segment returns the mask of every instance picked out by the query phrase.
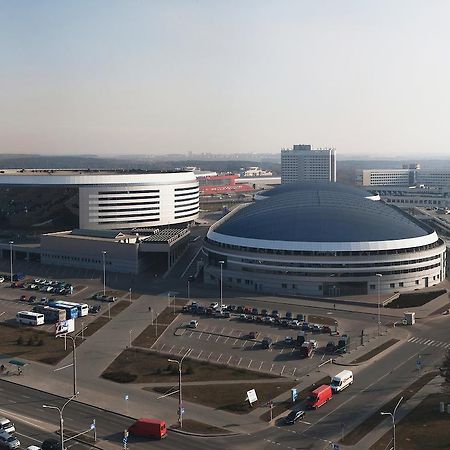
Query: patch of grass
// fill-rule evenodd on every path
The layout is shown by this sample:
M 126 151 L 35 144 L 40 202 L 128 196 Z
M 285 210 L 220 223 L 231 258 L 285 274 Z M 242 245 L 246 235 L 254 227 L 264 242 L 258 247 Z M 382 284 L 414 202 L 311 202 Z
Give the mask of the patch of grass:
M 125 309 L 131 305 L 131 302 L 127 300 L 122 300 L 113 304 L 110 308 L 110 311 L 108 315 L 108 307 L 104 310 L 102 315 L 98 316 L 96 319 L 89 323 L 84 332 L 84 336 L 87 337 L 91 336 L 110 321 L 114 317 L 116 316 Z M 111 319 L 107 316 L 110 315 Z
M 364 362 L 369 360 L 378 354 L 400 341 L 397 339 L 391 339 L 373 349 L 360 357 L 350 362 L 350 364 L 356 364 Z
M 344 445 L 355 445 L 365 436 L 369 433 L 385 419 L 385 417 L 381 415 L 381 411 L 392 411 L 398 402 L 399 398 L 403 396 L 403 402 L 406 402 L 425 385 L 434 378 L 438 374 L 435 372 L 428 372 L 408 386 L 405 390 L 383 405 L 376 411 L 359 425 L 347 434 L 344 437 L 340 442 Z
M 398 298 L 389 303 L 384 307 L 388 308 L 409 308 L 422 306 L 427 303 L 442 295 L 446 293 L 445 289 L 434 291 L 415 293 L 410 293 L 400 294 Z
M 328 317 L 312 315 L 308 315 L 307 318 L 309 323 L 313 323 L 323 325 L 334 326 L 335 322 L 335 319 Z
M 160 325 L 158 322 L 158 325 L 151 325 L 147 326 L 145 330 L 138 336 L 133 340 L 132 345 L 136 347 L 141 347 L 150 349 L 155 342 L 158 338 L 166 329 L 168 325 Z
M 200 422 L 190 419 L 183 419 L 183 426 L 182 430 L 187 432 L 199 434 L 225 434 L 230 432 L 223 428 L 216 427 L 211 425 Z M 172 429 L 178 429 L 180 425 L 176 424 L 171 426 Z
M 132 304 L 130 303 L 133 303 L 128 300 L 121 300 L 117 302 L 115 302 L 112 307 L 111 305 L 110 312 L 111 317 L 115 317 L 116 316 Z M 108 315 L 107 308 L 103 313 L 103 315 Z
M 122 371 L 118 371 L 114 372 L 107 372 L 103 374 L 103 378 L 116 382 L 121 383 L 130 383 L 135 381 L 137 377 L 137 375 L 136 374 L 132 374 L 128 372 Z
M 84 331 L 84 336 L 87 337 L 91 336 L 102 327 L 108 323 L 111 319 L 110 319 L 106 316 L 99 316 L 94 320 L 90 323 L 88 325 Z
M 437 393 L 428 396 L 401 421 L 400 423 L 396 424 L 396 450 L 448 449 L 450 441 L 449 426 L 449 418 L 448 413 L 439 413 L 439 403 L 442 401 L 446 404 L 450 403 L 450 393 L 443 394 Z M 374 450 L 385 450 L 389 442 L 392 438 L 392 431 L 389 431 L 376 443 L 369 449 Z
M 278 396 L 295 386 L 297 382 L 291 380 L 289 381 L 279 380 L 275 382 L 261 383 L 256 384 L 251 381 L 234 384 L 214 384 L 209 386 L 199 385 L 183 385 L 183 400 L 200 404 L 217 409 L 239 414 L 246 414 L 255 409 L 262 406 L 273 398 Z M 258 399 L 251 407 L 246 399 L 246 392 L 252 389 L 255 389 Z M 163 394 L 170 390 L 171 386 L 159 386 L 151 389 L 156 392 Z
M 272 412 L 273 417 L 276 417 L 281 414 L 289 410 L 291 410 L 294 405 L 292 401 L 290 396 L 283 400 L 274 403 L 274 406 Z M 321 379 L 315 383 L 309 386 L 298 393 L 297 403 L 303 400 L 315 389 L 320 386 L 324 384 L 330 384 L 331 380 L 331 377 L 327 376 Z M 260 416 L 260 419 L 267 422 L 270 420 L 270 409 Z
M 110 373 L 123 372 L 125 367 L 127 372 L 132 375 L 136 375 L 134 382 L 139 383 L 174 382 L 178 382 L 178 372 L 175 365 L 169 364 L 167 360 L 171 355 L 161 354 L 143 349 L 131 348 L 123 351 L 110 365 L 101 376 L 108 378 Z M 262 373 L 213 364 L 192 359 L 186 358 L 183 364 L 183 382 L 196 381 L 207 381 L 263 379 L 272 379 L 276 377 Z
M 69 353 L 70 349 L 64 351 L 64 339 L 55 339 L 54 334 L 39 330 L 37 330 L 33 327 L 23 326 L 8 324 L 0 324 L 0 354 L 6 355 L 10 358 L 22 358 L 47 364 L 54 365 L 63 359 Z

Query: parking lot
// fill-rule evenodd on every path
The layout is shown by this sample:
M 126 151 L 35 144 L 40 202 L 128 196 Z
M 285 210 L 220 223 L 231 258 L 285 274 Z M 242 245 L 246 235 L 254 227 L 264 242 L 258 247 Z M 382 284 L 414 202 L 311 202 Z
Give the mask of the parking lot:
M 215 363 L 230 365 L 245 369 L 259 371 L 279 375 L 296 377 L 304 375 L 337 356 L 326 352 L 326 346 L 330 341 L 337 343 L 339 337 L 334 331 L 334 325 L 328 333 L 320 332 L 317 327 L 314 333 L 311 329 L 305 332 L 305 339 L 309 341 L 315 340 L 316 347 L 310 358 L 302 358 L 299 347 L 296 342 L 301 329 L 294 329 L 278 325 L 266 324 L 261 320 L 243 320 L 240 314 L 231 314 L 231 318 L 218 318 L 196 314 L 186 313 L 179 316 L 159 339 L 152 348 L 160 352 L 175 355 L 182 355 L 191 348 L 190 357 Z M 361 322 L 345 319 L 346 329 L 341 329 L 339 325 L 340 334 L 348 334 L 354 339 L 361 328 Z M 328 323 L 339 322 L 338 314 L 334 311 L 321 318 Z M 265 349 L 262 344 L 263 338 L 270 338 L 273 344 L 269 349 Z M 198 320 L 198 328 L 190 328 L 188 323 L 192 320 Z M 280 311 L 281 318 L 287 311 Z M 373 325 L 368 318 L 367 325 Z

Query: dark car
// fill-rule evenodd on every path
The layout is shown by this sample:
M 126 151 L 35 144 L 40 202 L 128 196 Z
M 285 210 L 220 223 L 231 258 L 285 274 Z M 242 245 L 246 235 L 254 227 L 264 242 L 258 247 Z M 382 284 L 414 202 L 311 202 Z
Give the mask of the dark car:
M 256 331 L 250 331 L 248 335 L 248 339 L 256 339 L 256 338 L 258 334 L 258 332 Z
M 100 311 L 101 307 L 100 305 L 90 305 L 88 311 L 92 314 L 96 314 Z
M 324 333 L 331 334 L 331 332 L 332 332 L 330 327 L 326 325 L 325 325 L 321 327 L 321 332 Z
M 58 450 L 61 448 L 60 443 L 58 440 L 50 438 L 51 439 L 47 439 L 42 443 L 41 448 L 43 450 Z
M 259 313 L 258 308 L 252 308 L 251 313 L 251 314 L 256 315 L 260 314 Z
M 261 315 L 266 316 L 268 315 L 268 310 L 266 309 L 262 309 L 261 311 Z
M 290 311 L 286 312 L 286 316 L 285 314 L 286 319 L 292 319 L 292 312 L 288 312 Z
M 20 300 L 21 301 L 27 301 L 27 296 L 23 295 L 21 295 Z
M 284 420 L 285 424 L 293 424 L 299 420 L 303 419 L 305 415 L 305 412 L 302 410 L 298 410 L 300 411 L 292 411 L 286 416 Z
M 30 296 L 28 300 L 29 303 L 33 303 L 36 302 L 37 299 L 36 296 Z
M 336 351 L 337 347 L 335 343 L 330 341 L 330 342 L 327 343 L 325 350 L 326 353 L 334 353 Z
M 272 317 L 279 318 L 280 316 L 279 311 L 277 310 L 273 310 L 271 314 Z
M 237 306 L 236 311 L 238 313 L 243 313 L 244 311 L 244 307 L 242 306 Z

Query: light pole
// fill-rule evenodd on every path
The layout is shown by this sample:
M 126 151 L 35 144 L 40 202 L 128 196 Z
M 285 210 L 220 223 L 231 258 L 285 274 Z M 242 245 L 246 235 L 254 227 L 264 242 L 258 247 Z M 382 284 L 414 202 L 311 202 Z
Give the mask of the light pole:
M 129 291 L 129 300 L 131 303 L 132 299 L 132 289 L 130 286 Z
M 64 427 L 63 412 L 66 405 L 76 397 L 78 393 L 75 393 L 70 399 L 66 401 L 62 407 L 60 408 L 56 406 L 48 405 L 42 405 L 43 408 L 55 409 L 58 410 L 60 417 L 60 450 L 64 450 Z
M 168 359 L 168 362 L 175 363 L 179 364 L 178 365 L 179 375 L 179 401 L 178 416 L 178 420 L 180 428 L 182 428 L 183 421 L 182 416 L 183 416 L 182 399 L 182 364 L 185 357 L 189 354 L 191 350 L 189 349 L 181 359 L 180 361 L 172 359 Z
M 223 264 L 225 263 L 222 259 L 220 262 L 219 260 L 220 270 L 220 309 L 222 312 L 223 298 Z
M 189 302 L 190 299 L 190 279 L 188 279 L 187 282 L 187 298 Z
M 14 242 L 13 241 L 9 241 L 10 249 L 10 278 L 11 284 L 13 281 L 13 246 Z
M 107 253 L 106 251 L 102 251 L 103 267 L 103 296 L 107 295 L 106 294 L 106 253 Z
M 380 328 L 381 324 L 380 309 L 381 311 L 380 300 L 380 282 L 383 275 L 379 273 L 376 274 L 376 275 L 378 283 L 378 303 L 377 307 L 378 313 L 378 336 L 382 335 L 381 334 Z
M 75 396 L 78 394 L 77 387 L 77 369 L 76 348 L 76 344 L 75 340 L 79 333 L 74 337 L 68 334 L 63 335 L 59 335 L 56 337 L 59 337 L 70 338 L 72 342 L 73 348 L 72 354 L 73 358 L 72 367 L 73 365 L 73 396 Z M 84 327 L 80 332 L 80 333 L 84 331 Z M 65 366 L 64 368 L 70 367 L 70 364 L 69 366 Z
M 402 396 L 399 400 L 392 413 L 390 412 L 381 412 L 381 415 L 390 415 L 392 420 L 393 428 L 393 445 L 392 450 L 395 450 L 396 446 L 396 436 L 395 419 L 395 415 L 398 407 L 403 399 L 403 397 Z

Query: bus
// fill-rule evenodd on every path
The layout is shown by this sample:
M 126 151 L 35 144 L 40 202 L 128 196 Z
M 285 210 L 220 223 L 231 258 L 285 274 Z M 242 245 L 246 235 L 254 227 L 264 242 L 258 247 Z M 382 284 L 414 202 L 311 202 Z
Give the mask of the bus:
M 45 324 L 44 323 L 44 315 L 39 313 L 27 311 L 19 311 L 16 315 L 16 319 L 18 323 L 26 325 L 31 325 L 36 326 Z
M 78 318 L 78 309 L 76 306 L 72 306 L 64 304 L 64 302 L 56 301 L 57 300 L 52 300 L 48 302 L 48 305 L 55 308 L 63 310 L 66 312 L 66 320 L 70 319 L 74 319 Z
M 78 316 L 81 317 L 87 316 L 89 311 L 89 306 L 86 304 L 82 304 L 68 301 L 62 300 L 61 300 L 57 302 L 64 305 L 76 307 L 78 310 Z
M 46 323 L 55 323 L 66 320 L 66 314 L 65 310 L 43 305 L 35 305 L 33 308 L 33 312 L 40 313 L 44 315 L 44 319 Z

